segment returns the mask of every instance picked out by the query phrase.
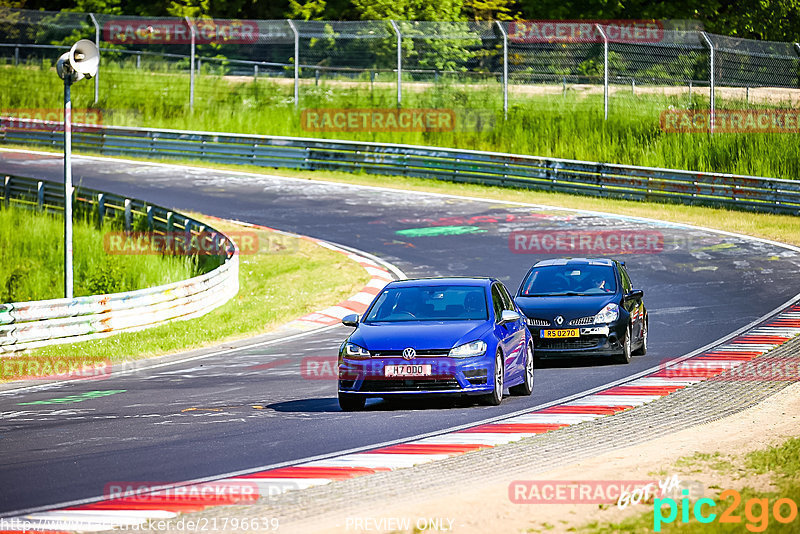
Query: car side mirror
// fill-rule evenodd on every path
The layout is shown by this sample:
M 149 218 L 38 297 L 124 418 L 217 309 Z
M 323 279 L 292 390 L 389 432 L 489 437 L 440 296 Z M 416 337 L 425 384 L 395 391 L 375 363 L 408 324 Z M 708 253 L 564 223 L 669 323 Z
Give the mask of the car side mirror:
M 644 292 L 643 290 L 631 290 L 625 297 L 626 300 L 639 300 L 643 298 Z
M 353 327 L 357 327 L 359 322 L 359 314 L 350 314 L 343 317 L 341 321 L 343 325 Z
M 521 315 L 515 311 L 507 310 L 502 310 L 499 324 L 503 324 L 517 321 L 521 319 Z

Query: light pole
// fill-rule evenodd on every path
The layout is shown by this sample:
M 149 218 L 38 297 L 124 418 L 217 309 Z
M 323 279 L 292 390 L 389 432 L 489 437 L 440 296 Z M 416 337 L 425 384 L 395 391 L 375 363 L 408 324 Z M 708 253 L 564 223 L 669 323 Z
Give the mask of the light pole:
M 87 39 L 80 39 L 70 50 L 59 57 L 56 66 L 57 73 L 64 82 L 64 190 L 65 197 L 64 220 L 65 224 L 64 239 L 64 252 L 65 256 L 64 271 L 65 298 L 73 298 L 72 238 L 72 191 L 71 156 L 71 84 L 85 78 L 92 78 L 97 74 L 99 62 L 99 52 L 97 46 Z

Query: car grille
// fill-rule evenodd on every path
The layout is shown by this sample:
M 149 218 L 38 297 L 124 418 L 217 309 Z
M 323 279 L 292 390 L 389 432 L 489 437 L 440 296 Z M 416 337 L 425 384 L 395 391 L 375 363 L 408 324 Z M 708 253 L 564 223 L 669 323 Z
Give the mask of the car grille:
M 411 391 L 434 390 L 459 390 L 460 386 L 454 377 L 449 378 L 427 379 L 378 380 L 364 380 L 360 389 L 361 392 L 392 391 Z
M 584 317 L 571 320 L 569 323 L 572 326 L 579 326 L 594 325 L 595 316 L 590 316 L 588 317 Z
M 528 318 L 527 321 L 528 325 L 533 326 L 549 326 L 550 322 L 547 320 L 535 318 Z
M 592 348 L 598 345 L 598 338 L 581 338 L 579 339 L 542 339 L 538 340 L 535 348 L 543 350 L 571 350 Z
M 429 350 L 416 350 L 416 357 L 444 357 L 449 355 L 449 349 L 433 349 Z M 370 351 L 371 358 L 394 357 L 402 358 L 403 350 L 385 350 L 381 351 Z

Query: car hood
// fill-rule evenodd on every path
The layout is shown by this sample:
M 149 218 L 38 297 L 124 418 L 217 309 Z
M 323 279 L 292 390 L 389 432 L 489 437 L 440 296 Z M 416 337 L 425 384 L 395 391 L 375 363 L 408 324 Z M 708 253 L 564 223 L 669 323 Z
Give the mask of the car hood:
M 419 350 L 449 349 L 461 344 L 470 342 L 481 338 L 490 329 L 491 325 L 484 321 L 465 321 L 431 322 L 410 321 L 398 323 L 359 324 L 357 330 L 350 336 L 349 341 L 372 351 L 402 350 L 409 347 Z
M 525 315 L 531 318 L 538 318 L 552 321 L 555 316 L 560 315 L 569 320 L 596 314 L 608 304 L 612 302 L 620 303 L 617 294 L 609 295 L 573 296 L 533 297 L 517 297 L 515 301 Z

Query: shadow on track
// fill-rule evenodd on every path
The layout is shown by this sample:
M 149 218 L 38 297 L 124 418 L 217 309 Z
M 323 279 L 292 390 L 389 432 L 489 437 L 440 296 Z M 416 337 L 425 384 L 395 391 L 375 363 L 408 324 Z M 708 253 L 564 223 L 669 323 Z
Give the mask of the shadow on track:
M 404 410 L 443 410 L 481 405 L 478 399 L 473 397 L 445 396 L 438 398 L 402 398 L 382 399 L 378 398 L 368 399 L 363 412 L 397 411 Z M 266 407 L 278 412 L 293 413 L 328 413 L 341 412 L 337 398 L 318 398 L 316 399 L 308 399 L 296 400 L 271 404 Z
M 580 368 L 603 367 L 622 365 L 613 361 L 614 360 L 610 357 L 571 356 L 573 357 L 553 357 L 536 359 L 536 369 L 572 368 Z

